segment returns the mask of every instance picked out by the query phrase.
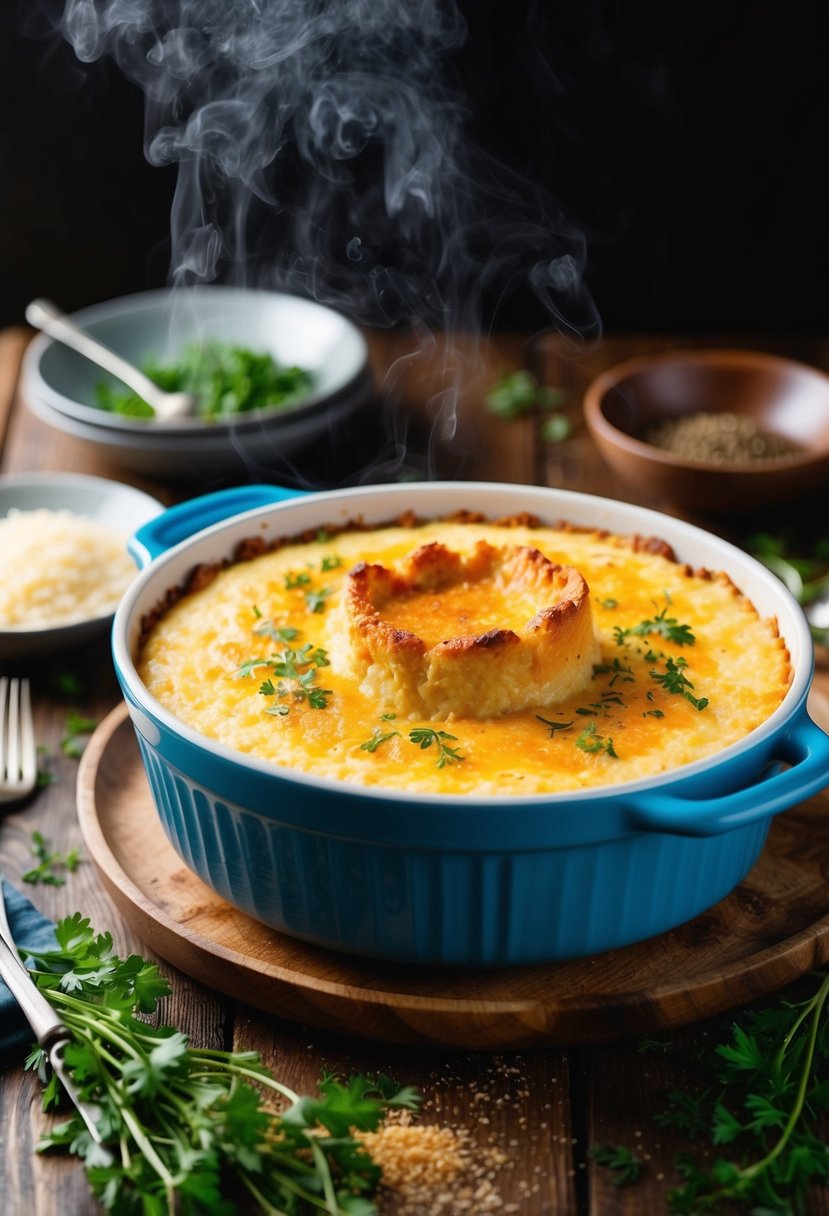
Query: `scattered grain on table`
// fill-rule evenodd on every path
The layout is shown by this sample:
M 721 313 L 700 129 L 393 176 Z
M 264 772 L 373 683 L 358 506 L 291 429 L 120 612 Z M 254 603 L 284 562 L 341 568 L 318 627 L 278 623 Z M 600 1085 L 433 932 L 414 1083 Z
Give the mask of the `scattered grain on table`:
M 371 1156 L 383 1171 L 382 1182 L 378 1196 L 380 1211 L 385 1216 L 467 1216 L 494 1212 L 511 1213 L 520 1211 L 517 1205 L 504 1203 L 497 1187 L 497 1174 L 507 1160 L 506 1154 L 494 1147 L 483 1147 L 476 1143 L 467 1130 L 403 1120 L 386 1122 L 377 1132 L 361 1133 L 360 1137 Z
M 751 465 L 798 454 L 802 451 L 783 436 L 763 431 L 752 417 L 727 411 L 715 412 L 699 411 L 661 420 L 644 428 L 640 436 L 644 442 L 683 458 L 713 463 L 731 463 Z

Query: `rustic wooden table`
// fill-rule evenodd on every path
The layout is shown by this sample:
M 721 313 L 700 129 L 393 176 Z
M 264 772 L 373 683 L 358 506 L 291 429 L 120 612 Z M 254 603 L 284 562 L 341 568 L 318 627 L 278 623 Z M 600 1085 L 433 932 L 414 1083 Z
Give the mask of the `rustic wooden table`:
M 322 1065 L 340 1071 L 381 1070 L 423 1089 L 426 1120 L 466 1128 L 475 1142 L 502 1150 L 504 1161 L 490 1180 L 504 1210 L 528 1216 L 577 1213 L 650 1213 L 666 1210 L 666 1193 L 678 1180 L 673 1160 L 683 1144 L 674 1132 L 654 1125 L 660 1092 L 674 1087 L 684 1067 L 682 1052 L 640 1054 L 635 1043 L 493 1055 L 404 1049 L 295 1026 L 224 998 L 165 965 L 175 988 L 163 1015 L 202 1046 L 256 1049 L 287 1084 L 302 1092 L 313 1091 Z M 614 337 L 582 350 L 547 334 L 530 340 L 507 334 L 482 347 L 472 342 L 434 343 L 418 352 L 404 335 L 379 334 L 371 336 L 372 360 L 393 421 L 368 428 L 362 450 L 352 454 L 351 479 L 371 480 L 365 471 L 374 461 L 382 477 L 403 467 L 421 475 L 490 479 L 568 487 L 630 500 L 637 496 L 605 468 L 580 421 L 583 387 L 599 370 L 634 354 L 677 346 L 707 344 L 663 336 Z M 32 832 L 38 829 L 60 851 L 80 844 L 75 803 L 77 762 L 60 751 L 69 707 L 99 719 L 120 701 L 105 640 L 88 651 L 33 669 L 37 738 L 55 781 L 0 822 L 0 867 L 14 883 L 30 865 Z M 35 1157 L 33 1150 L 43 1125 L 37 1081 L 15 1069 L 0 1076 L 1 1149 L 0 1212 L 84 1216 L 97 1210 L 80 1167 L 69 1160 Z M 87 446 L 40 423 L 21 404 L 16 389 L 20 361 L 29 335 L 23 329 L 0 333 L 0 446 L 3 472 L 58 470 L 92 473 L 138 484 L 167 503 L 203 489 L 137 480 Z M 500 373 L 527 366 L 543 383 L 561 388 L 574 429 L 566 443 L 545 443 L 536 417 L 505 423 L 481 410 L 482 392 Z M 81 864 L 62 887 L 32 887 L 28 893 L 53 918 L 81 909 L 98 928 L 111 928 L 119 949 L 148 952 L 113 909 L 91 864 Z M 590 1160 L 588 1146 L 598 1143 L 623 1144 L 643 1155 L 648 1168 L 635 1188 L 615 1189 L 609 1171 Z M 743 338 L 729 342 L 786 353 L 829 368 L 829 344 L 815 340 L 770 341 Z M 83 691 L 68 700 L 58 677 L 71 669 Z M 453 405 L 451 391 L 457 367 L 464 367 L 466 390 Z M 811 1212 L 829 1212 L 829 1201 L 816 1195 Z M 817 681 L 829 692 L 829 674 L 820 671 Z M 699 521 L 714 530 L 726 527 L 716 521 Z

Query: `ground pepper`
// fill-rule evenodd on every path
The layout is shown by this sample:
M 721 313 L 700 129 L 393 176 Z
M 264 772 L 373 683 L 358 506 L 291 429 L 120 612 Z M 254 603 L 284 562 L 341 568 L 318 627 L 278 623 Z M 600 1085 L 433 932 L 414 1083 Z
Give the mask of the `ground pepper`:
M 712 463 L 731 463 L 751 465 L 798 454 L 800 449 L 782 436 L 763 431 L 750 416 L 727 411 L 715 412 L 700 411 L 661 420 L 646 427 L 639 436 L 643 441 L 680 457 Z

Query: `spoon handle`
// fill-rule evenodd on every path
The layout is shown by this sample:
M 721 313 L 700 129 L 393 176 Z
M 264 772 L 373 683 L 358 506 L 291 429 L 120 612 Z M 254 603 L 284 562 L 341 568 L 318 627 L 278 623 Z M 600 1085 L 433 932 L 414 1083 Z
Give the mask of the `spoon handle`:
M 78 352 L 122 381 L 148 403 L 154 405 L 159 395 L 158 387 L 140 370 L 77 326 L 50 301 L 43 299 L 35 299 L 26 307 L 25 316 L 29 324 Z

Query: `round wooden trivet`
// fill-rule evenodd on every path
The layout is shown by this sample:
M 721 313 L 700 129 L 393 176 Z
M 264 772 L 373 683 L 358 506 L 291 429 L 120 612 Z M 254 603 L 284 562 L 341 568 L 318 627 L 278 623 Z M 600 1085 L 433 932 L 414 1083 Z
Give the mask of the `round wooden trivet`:
M 775 818 L 762 857 L 743 883 L 715 907 L 675 931 L 622 950 L 562 963 L 510 969 L 461 971 L 403 966 L 357 958 L 310 946 L 270 930 L 225 903 L 184 866 L 160 827 L 125 707 L 120 705 L 101 724 L 86 749 L 78 780 L 79 817 L 87 850 L 114 904 L 137 934 L 163 958 L 207 986 L 265 1011 L 308 1025 L 396 1043 L 489 1050 L 607 1042 L 680 1025 L 731 1009 L 774 991 L 829 958 L 829 792 Z M 811 709 L 827 725 L 829 705 L 817 695 Z

